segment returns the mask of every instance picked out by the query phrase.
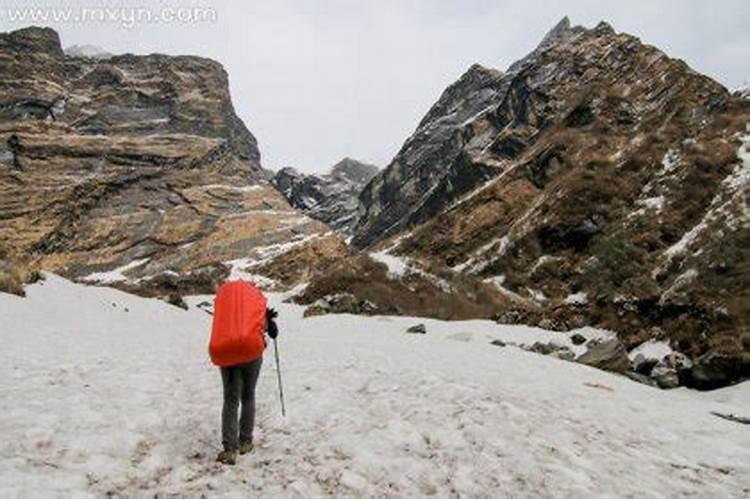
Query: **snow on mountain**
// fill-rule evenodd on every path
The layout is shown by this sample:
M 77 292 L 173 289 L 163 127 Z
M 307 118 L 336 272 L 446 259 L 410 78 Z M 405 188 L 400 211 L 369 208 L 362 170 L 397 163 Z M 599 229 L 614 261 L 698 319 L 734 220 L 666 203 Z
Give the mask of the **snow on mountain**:
M 0 293 L 2 363 L 0 367 L 0 402 L 4 408 L 0 436 L 0 496 L 232 496 L 236 497 L 405 496 L 583 496 L 699 496 L 746 497 L 750 491 L 750 435 L 742 424 L 717 417 L 713 412 L 747 417 L 750 383 L 705 393 L 680 388 L 666 393 L 603 371 L 489 343 L 497 339 L 531 340 L 557 334 L 530 327 L 498 325 L 487 321 L 446 322 L 405 317 L 333 315 L 302 319 L 302 308 L 282 302 L 280 295 L 270 295 L 271 303 L 280 310 L 280 348 L 288 416 L 280 416 L 273 359 L 268 355 L 259 381 L 256 450 L 231 468 L 213 462 L 219 446 L 220 376 L 207 357 L 209 316 L 195 305 L 211 297 L 189 297 L 189 311 L 108 288 L 88 287 L 48 274 L 46 280 L 28 287 L 26 298 Z M 416 321 L 426 324 L 427 335 L 404 334 Z
M 97 59 L 106 59 L 112 57 L 113 54 L 110 53 L 97 46 L 88 44 L 82 45 L 74 45 L 67 47 L 64 51 L 65 55 L 73 57 L 83 57 Z

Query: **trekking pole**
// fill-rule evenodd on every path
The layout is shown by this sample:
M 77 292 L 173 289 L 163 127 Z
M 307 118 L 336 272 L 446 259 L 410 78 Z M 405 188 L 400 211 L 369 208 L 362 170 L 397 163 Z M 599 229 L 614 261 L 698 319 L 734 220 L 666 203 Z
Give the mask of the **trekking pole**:
M 280 367 L 277 338 L 273 338 L 277 373 L 280 398 L 281 404 L 282 416 L 285 416 L 285 407 L 283 393 L 283 388 Z

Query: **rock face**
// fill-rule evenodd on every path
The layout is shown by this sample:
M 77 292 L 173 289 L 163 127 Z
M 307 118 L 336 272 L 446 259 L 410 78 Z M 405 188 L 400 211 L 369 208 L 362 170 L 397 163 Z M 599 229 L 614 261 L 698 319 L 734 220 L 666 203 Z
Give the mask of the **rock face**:
M 58 35 L 50 29 L 29 28 L 0 35 L 0 58 L 3 68 L 0 89 L 0 247 L 10 254 L 32 256 L 38 266 L 70 277 L 139 288 L 153 282 L 163 287 L 169 274 L 194 275 L 199 284 L 208 275 L 217 277 L 224 261 L 252 257 L 258 249 L 327 229 L 293 209 L 266 180 L 255 138 L 233 111 L 226 73 L 219 63 L 201 57 L 153 55 L 144 56 L 126 55 L 103 58 L 65 56 Z
M 362 215 L 354 231 L 353 244 L 372 253 L 387 248 L 388 254 L 451 280 L 448 271 L 465 281 L 471 277 L 494 286 L 497 294 L 507 297 L 515 316 L 535 325 L 544 320 L 562 330 L 586 323 L 616 331 L 628 350 L 651 337 L 657 329 L 679 350 L 694 360 L 708 352 L 718 352 L 724 362 L 695 376 L 706 387 L 706 377 L 726 383 L 750 375 L 750 353 L 741 338 L 750 318 L 750 226 L 748 219 L 750 156 L 750 102 L 653 47 L 602 22 L 591 30 L 562 20 L 535 50 L 502 73 L 475 65 L 444 93 L 391 163 L 370 182 L 361 195 Z
M 329 173 L 322 175 L 305 175 L 290 167 L 281 169 L 273 178 L 272 182 L 286 198 L 291 205 L 313 218 L 321 221 L 343 234 L 350 234 L 358 219 L 358 197 L 363 188 L 378 173 L 378 168 L 346 157 L 331 168 Z
M 576 359 L 578 362 L 590 365 L 604 370 L 618 372 L 623 372 L 627 371 L 630 365 L 625 347 L 618 339 L 612 339 L 592 346 L 589 350 Z
M 379 173 L 363 191 L 360 197 L 363 209 L 354 233 L 353 245 L 363 247 L 430 218 L 435 215 L 462 194 L 498 174 L 499 170 L 493 161 L 482 161 L 485 144 L 477 141 L 487 130 L 470 129 L 467 125 L 482 115 L 487 108 L 499 99 L 500 93 L 505 92 L 503 73 L 474 64 L 456 83 L 448 88 L 428 113 L 388 167 Z

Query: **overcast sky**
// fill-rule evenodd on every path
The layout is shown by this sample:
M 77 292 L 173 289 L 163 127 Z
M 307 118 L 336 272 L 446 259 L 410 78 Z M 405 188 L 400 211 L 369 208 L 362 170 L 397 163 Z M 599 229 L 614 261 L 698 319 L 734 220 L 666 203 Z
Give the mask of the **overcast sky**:
M 196 23 L 131 23 L 111 19 L 107 22 L 46 22 L 60 32 L 63 45 L 93 44 L 111 52 L 194 54 L 218 59 L 227 68 L 235 109 L 258 140 L 264 166 L 274 169 L 291 165 L 305 171 L 323 171 L 345 155 L 385 167 L 445 87 L 455 80 L 474 62 L 502 70 L 534 48 L 545 33 L 566 14 L 573 23 L 591 27 L 604 18 L 618 31 L 629 32 L 734 89 L 750 77 L 750 1 L 584 1 L 376 0 L 298 0 L 157 2 L 84 0 L 78 3 L 45 0 L 38 5 L 63 5 L 167 8 L 189 5 L 214 9 L 216 20 Z M 33 1 L 1 0 L 0 27 L 3 32 L 31 23 L 10 21 L 8 7 L 34 5 Z

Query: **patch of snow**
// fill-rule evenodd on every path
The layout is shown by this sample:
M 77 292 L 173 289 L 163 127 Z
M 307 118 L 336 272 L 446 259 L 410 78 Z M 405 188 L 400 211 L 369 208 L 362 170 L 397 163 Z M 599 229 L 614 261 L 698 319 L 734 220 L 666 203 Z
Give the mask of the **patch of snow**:
M 509 241 L 508 237 L 505 235 L 503 236 L 492 240 L 473 252 L 466 261 L 454 267 L 454 269 L 459 272 L 472 272 L 481 271 L 481 268 L 487 264 L 491 258 L 499 257 L 504 255 L 508 245 Z M 486 253 L 495 247 L 497 247 L 497 252 L 487 258 Z
M 580 292 L 568 295 L 564 300 L 564 304 L 575 305 L 583 305 L 587 304 L 588 300 L 587 293 L 582 291 Z
M 505 287 L 504 288 L 505 277 L 503 274 L 498 276 L 492 277 L 484 279 L 483 282 L 493 285 L 502 293 L 512 299 L 521 302 L 528 302 L 528 299 L 520 295 Z
M 302 204 L 304 206 L 308 209 L 311 209 L 318 205 L 318 201 L 313 198 L 305 196 L 301 198 Z
M 398 279 L 404 276 L 409 268 L 409 265 L 407 261 L 404 257 L 396 256 L 389 254 L 387 249 L 379 252 L 373 252 L 369 254 L 372 259 L 386 265 L 388 269 L 388 276 L 392 279 Z
M 544 302 L 548 300 L 548 299 L 542 291 L 533 289 L 527 287 L 527 290 L 532 299 L 538 302 Z
M 142 259 L 134 260 L 129 263 L 109 271 L 103 272 L 96 272 L 81 278 L 81 281 L 90 282 L 94 282 L 104 284 L 109 284 L 117 282 L 126 282 L 131 280 L 128 277 L 124 275 L 125 272 L 143 265 L 150 261 L 150 258 L 144 258 Z
M 645 359 L 661 361 L 666 357 L 674 352 L 669 345 L 669 343 L 664 341 L 650 340 L 644 342 L 633 349 L 628 354 L 628 356 L 631 361 L 635 359 L 637 355 L 642 355 Z
M 696 269 L 690 268 L 685 271 L 677 277 L 669 288 L 662 293 L 661 300 L 663 302 L 670 298 L 673 294 L 681 288 L 693 282 L 699 274 Z
M 658 196 L 639 200 L 636 202 L 644 206 L 647 208 L 652 209 L 659 213 L 662 211 L 664 205 L 665 199 L 663 195 Z
M 546 255 L 542 255 L 534 264 L 528 274 L 533 274 L 540 266 L 545 264 L 549 262 L 553 262 L 558 260 L 562 260 L 562 258 L 553 256 Z

